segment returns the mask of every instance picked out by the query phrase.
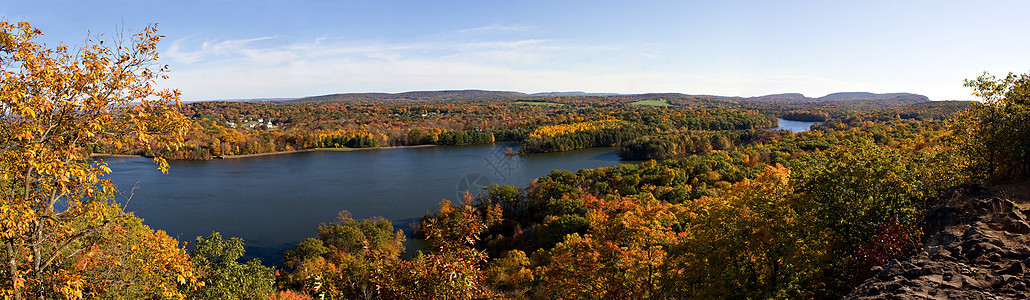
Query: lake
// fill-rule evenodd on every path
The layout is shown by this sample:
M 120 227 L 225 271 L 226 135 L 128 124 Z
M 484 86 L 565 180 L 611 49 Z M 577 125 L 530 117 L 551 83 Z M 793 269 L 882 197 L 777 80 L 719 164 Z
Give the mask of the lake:
M 132 193 L 131 201 L 120 195 L 118 200 L 153 228 L 167 231 L 169 235 L 192 244 L 196 236 L 205 236 L 216 230 L 226 237 L 242 237 L 246 244 L 247 258 L 260 258 L 267 264 L 282 265 L 282 252 L 291 248 L 299 241 L 316 236 L 319 223 L 332 221 L 340 210 L 349 210 L 354 218 L 381 216 L 391 220 L 396 228 L 410 234 L 410 227 L 428 211 L 435 211 L 441 199 L 459 202 L 465 190 L 477 191 L 491 184 L 511 184 L 523 189 L 533 179 L 543 176 L 556 169 L 573 171 L 621 164 L 614 148 L 593 148 L 566 152 L 509 156 L 504 151 L 516 145 L 498 143 L 490 145 L 381 149 L 354 151 L 322 151 L 233 159 L 202 161 L 172 161 L 169 173 L 162 176 L 151 159 L 139 157 L 107 157 L 112 173 L 108 175 L 125 197 Z
M 789 120 L 778 118 L 779 125 L 778 127 L 770 128 L 770 130 L 788 130 L 795 133 L 807 131 L 811 129 L 811 126 L 820 122 L 810 122 Z

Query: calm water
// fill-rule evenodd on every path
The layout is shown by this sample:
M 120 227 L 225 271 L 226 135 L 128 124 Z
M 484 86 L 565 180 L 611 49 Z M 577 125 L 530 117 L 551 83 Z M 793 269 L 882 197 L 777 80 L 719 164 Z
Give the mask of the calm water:
M 795 133 L 802 132 L 810 130 L 812 125 L 819 122 L 809 122 L 788 120 L 780 118 L 778 118 L 779 126 L 769 129 L 772 130 L 780 130 L 784 129 Z
M 318 224 L 333 220 L 340 210 L 349 210 L 355 219 L 381 216 L 393 221 L 395 227 L 410 234 L 410 225 L 428 211 L 434 211 L 441 199 L 456 200 L 467 189 L 478 190 L 490 184 L 512 184 L 523 189 L 531 180 L 557 169 L 573 170 L 618 165 L 619 161 L 614 148 L 599 148 L 557 153 L 508 156 L 504 154 L 505 144 L 456 147 L 435 147 L 336 152 L 315 152 L 236 159 L 204 161 L 173 161 L 168 175 L 160 175 L 150 158 L 107 157 L 112 171 L 109 176 L 125 196 L 136 186 L 127 207 L 154 229 L 161 229 L 185 242 L 217 230 L 227 237 L 234 236 L 244 238 L 248 256 L 260 258 L 267 263 L 281 265 L 283 252 L 305 238 L 315 237 Z

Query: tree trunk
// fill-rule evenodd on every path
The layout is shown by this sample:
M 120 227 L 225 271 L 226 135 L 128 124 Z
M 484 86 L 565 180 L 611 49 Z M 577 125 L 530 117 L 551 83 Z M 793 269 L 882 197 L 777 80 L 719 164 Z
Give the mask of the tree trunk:
M 21 294 L 21 290 L 13 283 L 14 279 L 17 273 L 17 266 L 16 255 L 14 251 L 14 239 L 7 239 L 7 248 L 8 266 L 10 275 L 12 280 L 12 284 L 13 294 L 15 300 L 19 300 L 23 299 Z

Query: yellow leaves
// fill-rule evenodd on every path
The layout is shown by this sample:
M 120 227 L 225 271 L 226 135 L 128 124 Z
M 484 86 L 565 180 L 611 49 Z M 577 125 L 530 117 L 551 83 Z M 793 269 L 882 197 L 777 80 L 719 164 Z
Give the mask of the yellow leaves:
M 26 275 L 25 276 L 26 271 L 21 271 L 19 272 L 15 272 L 17 273 L 12 276 L 12 286 L 13 290 L 18 291 L 16 290 L 24 289 L 29 280 Z M 9 298 L 5 298 L 5 300 L 7 299 Z
M 793 190 L 789 184 L 790 170 L 778 164 L 775 166 L 766 166 L 763 172 L 753 180 L 745 179 L 735 184 L 732 191 L 728 195 L 728 197 L 747 198 L 745 197 L 768 198 L 782 198 L 790 194 Z
M 25 118 L 32 119 L 36 118 L 36 111 L 30 107 L 24 106 L 26 107 L 21 107 L 20 112 L 19 110 L 19 115 Z
M 453 206 L 452 206 L 450 201 L 445 199 L 442 199 L 438 204 L 440 208 L 438 214 L 442 215 L 446 215 L 450 214 L 453 210 Z
M 8 239 L 17 238 L 28 234 L 31 228 L 37 224 L 38 220 L 35 216 L 35 212 L 31 207 L 20 201 L 11 201 L 15 199 L 4 199 L 0 208 L 0 228 L 4 229 L 0 233 L 0 238 Z
M 721 179 L 721 175 L 718 172 L 714 171 L 708 171 L 706 175 L 706 181 L 711 182 L 715 182 L 720 180 Z
M 157 169 L 163 174 L 167 174 L 167 173 L 170 168 L 170 166 L 165 158 L 155 156 L 154 159 L 155 163 L 158 165 Z
M 62 295 L 69 299 L 79 299 L 83 298 L 83 284 L 82 279 L 77 276 L 72 275 L 65 281 L 60 291 Z
M 104 174 L 109 174 L 112 170 L 107 166 L 107 162 L 100 162 L 97 166 L 98 169 Z
M 627 125 L 625 121 L 609 119 L 611 120 L 606 120 L 565 124 L 542 126 L 538 128 L 529 134 L 530 138 L 552 137 L 584 131 L 602 130 L 605 129 L 620 128 Z
M 0 176 L 5 183 L 0 189 L 5 196 L 0 211 L 0 237 L 17 241 L 20 246 L 11 254 L 18 269 L 28 271 L 29 280 L 40 284 L 23 285 L 16 278 L 14 294 L 60 294 L 67 298 L 82 298 L 83 284 L 95 284 L 73 271 L 62 269 L 65 253 L 48 248 L 66 244 L 76 248 L 79 234 L 110 219 L 103 197 L 115 189 L 102 176 L 112 171 L 105 163 L 86 162 L 82 150 L 108 138 L 115 142 L 148 144 L 152 140 L 176 142 L 182 140 L 184 116 L 168 103 L 177 103 L 178 92 L 157 91 L 151 86 L 159 74 L 149 70 L 149 63 L 156 59 L 155 46 L 159 38 L 151 33 L 140 37 L 146 40 L 131 43 L 143 51 L 127 60 L 116 60 L 108 47 L 91 42 L 73 53 L 67 46 L 48 48 L 33 41 L 41 32 L 24 21 L 16 25 L 0 20 L 0 46 L 5 57 L 0 63 L 0 100 L 11 118 L 0 119 L 0 148 L 6 149 L 0 154 Z M 167 171 L 168 163 L 158 157 L 156 162 L 162 171 Z M 70 265 L 89 269 L 91 264 L 77 262 Z M 67 280 L 42 283 L 59 275 Z M 164 254 L 185 257 L 180 250 Z M 33 261 L 55 262 L 55 265 L 33 263 Z

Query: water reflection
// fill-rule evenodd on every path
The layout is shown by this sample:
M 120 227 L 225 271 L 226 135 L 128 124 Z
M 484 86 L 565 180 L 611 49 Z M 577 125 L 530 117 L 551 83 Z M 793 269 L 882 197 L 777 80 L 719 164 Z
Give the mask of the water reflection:
M 810 122 L 789 120 L 778 118 L 779 126 L 769 130 L 788 130 L 795 133 L 802 132 L 810 130 L 812 125 L 813 125 L 819 122 Z
M 334 219 L 340 210 L 349 210 L 355 218 L 381 216 L 391 220 L 396 228 L 410 233 L 410 224 L 417 221 L 425 212 L 435 210 L 441 198 L 458 202 L 465 189 L 477 189 L 490 184 L 512 184 L 520 188 L 555 169 L 575 170 L 620 164 L 614 148 L 598 148 L 556 153 L 511 156 L 504 153 L 509 144 L 491 145 L 389 149 L 343 152 L 316 152 L 211 161 L 173 161 L 169 174 L 161 176 L 149 158 L 113 157 L 107 159 L 113 171 L 109 177 L 126 195 L 135 184 L 128 210 L 145 219 L 145 223 L 185 242 L 217 230 L 225 236 L 237 236 L 246 240 L 248 256 L 260 258 L 267 263 L 281 265 L 283 251 L 291 248 L 302 239 L 315 236 L 317 225 Z

